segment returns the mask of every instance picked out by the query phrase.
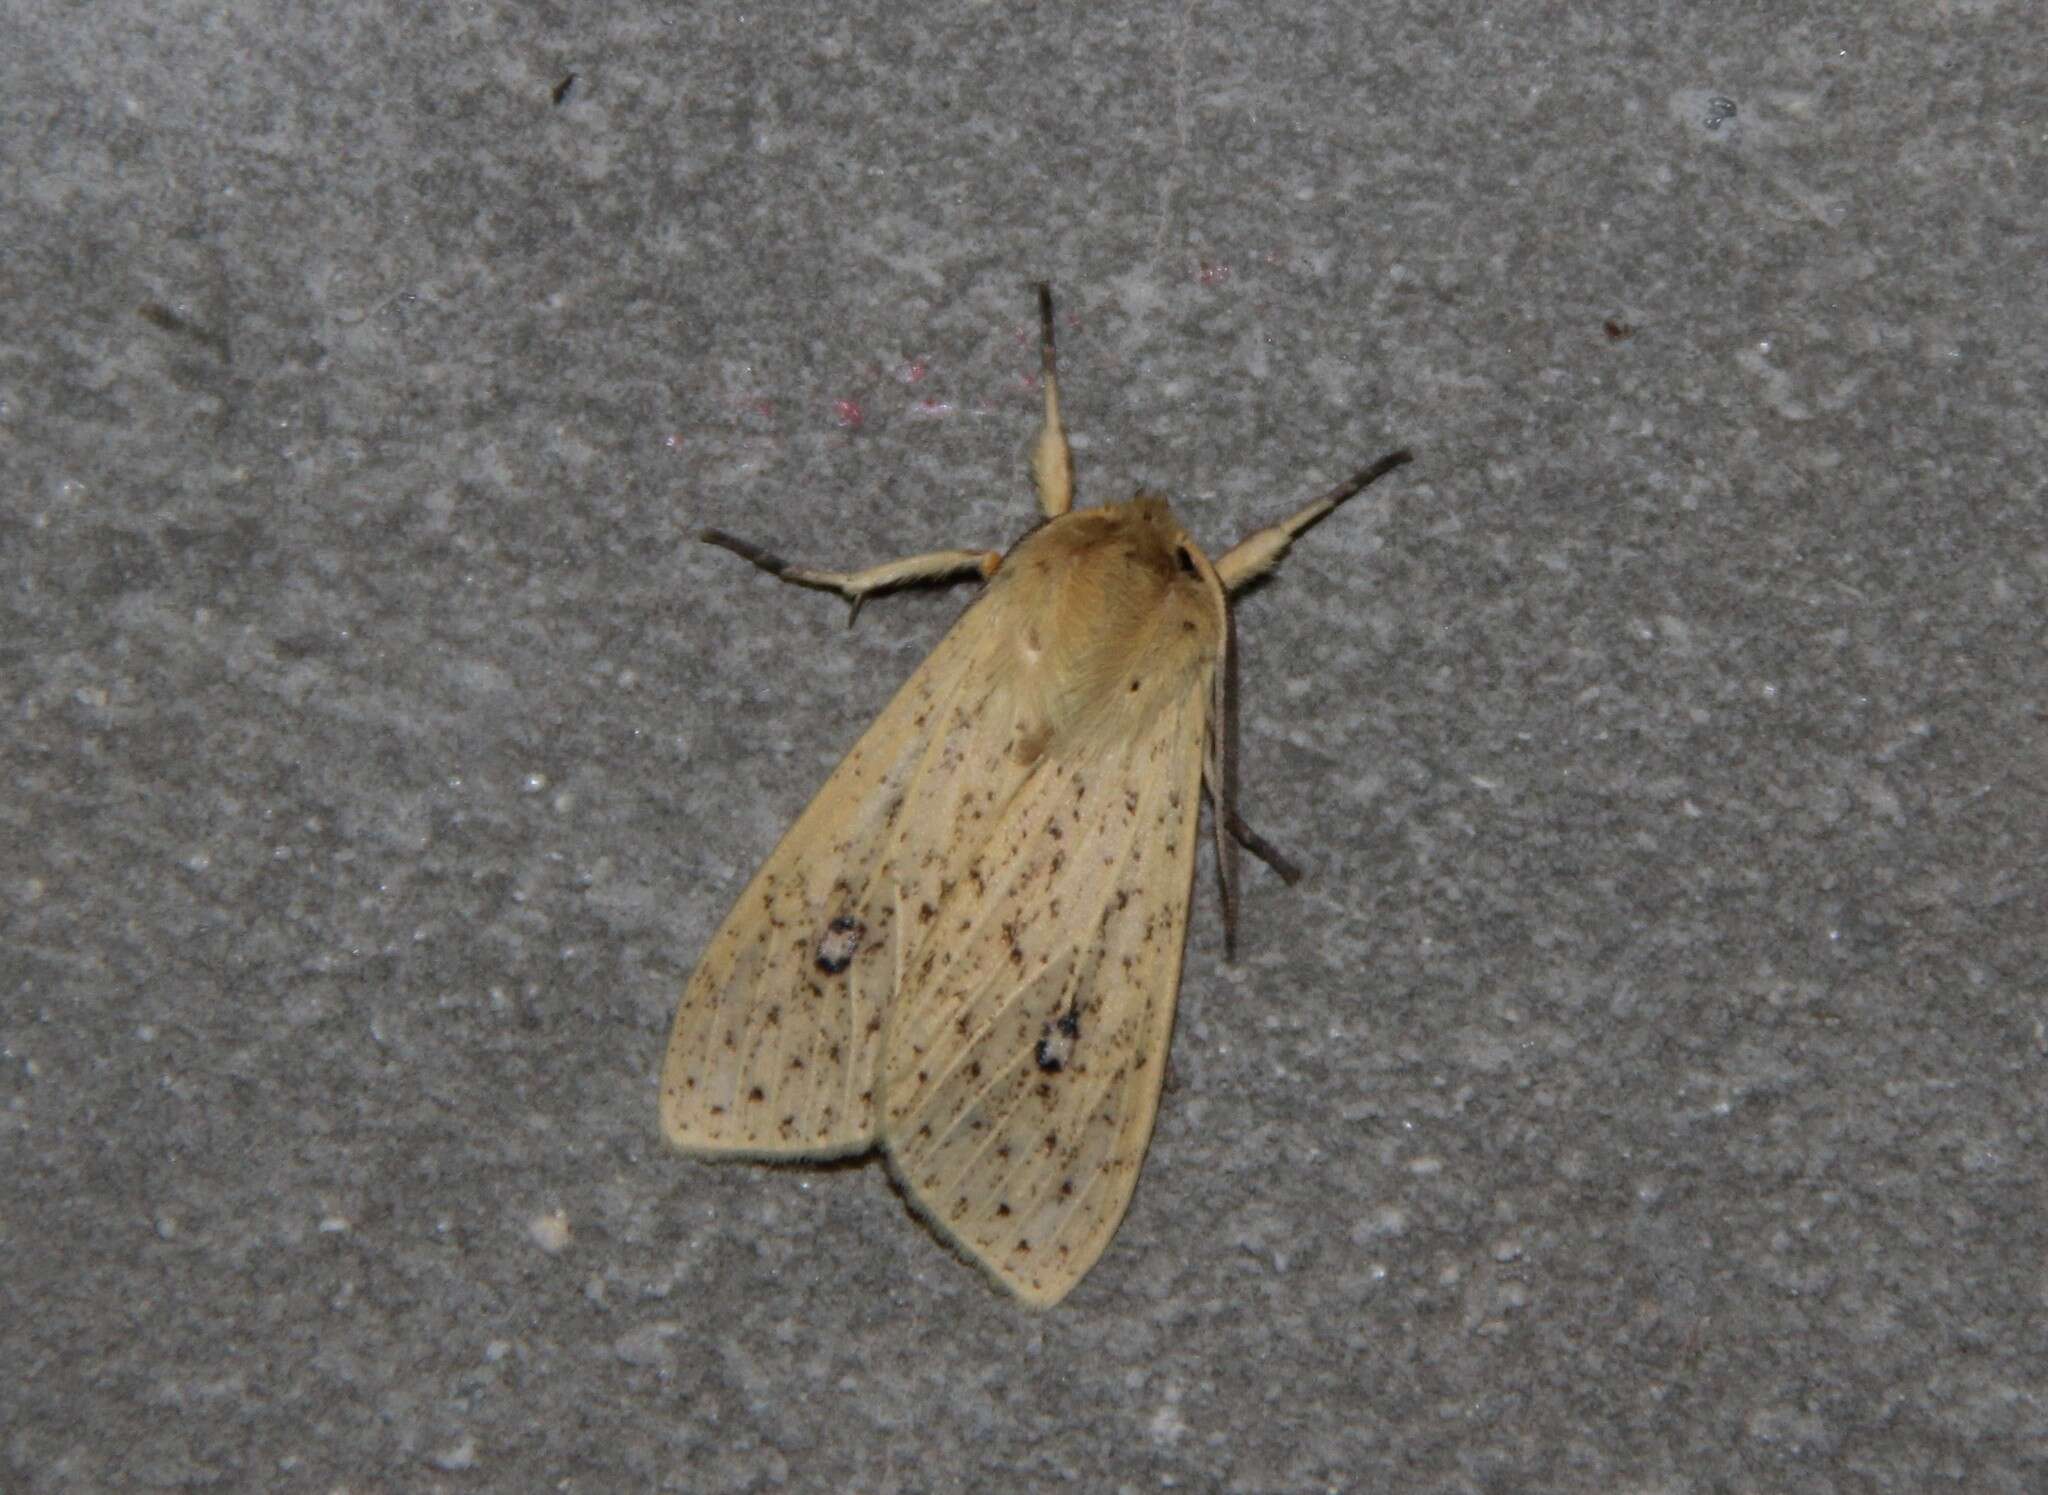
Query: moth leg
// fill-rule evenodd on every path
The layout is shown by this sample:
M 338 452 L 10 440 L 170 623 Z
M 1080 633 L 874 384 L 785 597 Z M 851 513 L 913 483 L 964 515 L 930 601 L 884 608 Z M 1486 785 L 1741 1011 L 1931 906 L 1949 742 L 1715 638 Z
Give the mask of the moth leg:
M 1298 882 L 1302 874 L 1300 868 L 1273 843 L 1249 826 L 1233 806 L 1225 813 L 1224 826 L 1230 836 L 1262 861 L 1289 886 Z
M 1381 477 L 1412 460 L 1412 453 L 1398 449 L 1348 478 L 1286 519 L 1246 537 L 1214 561 L 1216 572 L 1227 592 L 1234 592 L 1275 565 L 1298 536 L 1350 498 Z
M 1041 357 L 1045 410 L 1030 464 L 1044 517 L 1056 518 L 1071 510 L 1073 495 L 1073 473 L 1072 456 L 1059 411 L 1052 297 L 1050 283 L 1040 282 L 1037 288 L 1041 333 Z
M 1249 850 L 1291 887 L 1301 878 L 1301 869 L 1275 845 L 1253 829 L 1217 791 L 1213 767 L 1207 771 L 1218 880 L 1223 905 L 1226 960 L 1235 962 L 1238 902 L 1233 850 L 1237 845 Z
M 1213 679 L 1210 718 L 1215 725 L 1204 744 L 1204 782 L 1209 795 L 1218 884 L 1223 906 L 1226 960 L 1235 960 L 1238 905 L 1234 851 L 1240 845 L 1266 863 L 1289 886 L 1302 876 L 1299 867 L 1242 819 L 1235 802 L 1237 729 L 1235 618 L 1226 611 L 1223 653 Z
M 1235 850 L 1237 843 L 1226 833 L 1226 822 L 1235 819 L 1234 784 L 1236 730 L 1234 688 L 1235 656 L 1230 647 L 1232 630 L 1227 611 L 1223 656 L 1212 683 L 1211 721 L 1215 724 L 1204 742 L 1203 780 L 1209 796 L 1211 809 L 1210 822 L 1218 887 L 1223 910 L 1225 961 L 1235 962 L 1238 907 Z
M 963 550 L 938 551 L 887 562 L 852 572 L 839 572 L 792 564 L 772 553 L 722 531 L 705 530 L 699 539 L 733 552 L 781 580 L 804 587 L 834 592 L 850 601 L 849 627 L 866 599 L 874 594 L 908 586 L 946 582 L 973 575 L 985 580 L 996 572 L 1002 557 L 995 551 Z

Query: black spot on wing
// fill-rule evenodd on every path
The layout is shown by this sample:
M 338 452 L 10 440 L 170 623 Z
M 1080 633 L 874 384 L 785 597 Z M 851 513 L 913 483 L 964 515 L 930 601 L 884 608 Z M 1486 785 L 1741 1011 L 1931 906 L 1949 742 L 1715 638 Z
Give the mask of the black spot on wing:
M 1034 1060 L 1040 1071 L 1046 1074 L 1058 1074 L 1072 1062 L 1080 1034 L 1077 1008 L 1071 1006 L 1054 1021 L 1047 1023 L 1034 1049 Z
M 866 933 L 866 926 L 859 920 L 846 916 L 833 918 L 819 938 L 815 956 L 815 964 L 818 970 L 828 975 L 842 975 L 850 966 Z

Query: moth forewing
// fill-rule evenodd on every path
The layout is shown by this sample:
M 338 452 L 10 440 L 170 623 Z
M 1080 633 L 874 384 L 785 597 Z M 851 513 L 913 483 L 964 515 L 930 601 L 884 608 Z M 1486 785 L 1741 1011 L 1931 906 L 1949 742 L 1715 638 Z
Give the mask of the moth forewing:
M 1042 752 L 985 837 L 955 852 L 935 928 L 910 959 L 885 1031 L 883 1145 L 912 1204 L 1003 1285 L 1032 1303 L 1057 1303 L 1102 1253 L 1125 1213 L 1150 1136 L 1170 1037 L 1192 882 L 1212 678 L 1221 646 L 1224 599 L 1213 572 L 1158 499 L 1142 496 L 1128 504 L 1079 512 L 1039 530 L 1014 551 L 988 601 L 1015 611 L 1016 690 L 1050 721 Z
M 1152 1129 L 1171 1033 L 1194 865 L 1200 768 L 1192 701 L 1166 716 L 1159 735 L 1095 762 L 1053 760 L 1027 784 L 990 845 L 984 890 L 949 932 L 946 958 L 911 974 L 888 1032 L 884 1142 L 893 1170 L 915 1206 L 1003 1285 L 1031 1302 L 1053 1304 L 1067 1293 L 1106 1248 L 1128 1207 Z
M 940 847 L 970 835 L 987 802 L 1011 793 L 1025 770 L 1002 745 L 969 741 L 960 724 L 986 719 L 994 640 L 968 614 L 958 623 L 860 738 L 762 866 L 713 937 L 679 1003 L 663 1070 L 660 1106 L 665 1134 L 678 1149 L 694 1154 L 802 1158 L 856 1153 L 874 1146 L 883 1019 L 899 981 L 907 944 L 921 936 L 940 898 Z

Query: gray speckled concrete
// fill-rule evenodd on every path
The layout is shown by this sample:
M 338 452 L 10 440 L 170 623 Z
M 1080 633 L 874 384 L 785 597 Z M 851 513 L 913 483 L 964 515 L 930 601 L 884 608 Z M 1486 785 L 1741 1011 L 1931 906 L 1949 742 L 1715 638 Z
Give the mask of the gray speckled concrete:
M 1537 7 L 881 7 L 172 6 L 14 7 L 0 73 L 0 500 L 6 789 L 0 839 L 0 1484 L 9 1489 L 830 1489 L 2029 1490 L 2048 1482 L 2048 888 L 2043 67 L 2038 22 L 2022 4 Z M 709 1167 L 670 1156 L 655 1131 L 654 1079 L 675 992 L 747 873 L 962 598 L 927 594 L 844 614 L 689 539 L 712 522 L 828 564 L 1013 537 L 1029 518 L 1033 278 L 1055 280 L 1084 495 L 1166 486 L 1197 533 L 1219 544 L 1394 443 L 1418 462 L 1310 538 L 1242 609 L 1246 812 L 1312 866 L 1298 889 L 1253 874 L 1234 968 L 1204 881 L 1166 1106 L 1135 1208 L 1098 1270 L 1050 1316 L 1012 1307 L 919 1227 L 876 1168 Z

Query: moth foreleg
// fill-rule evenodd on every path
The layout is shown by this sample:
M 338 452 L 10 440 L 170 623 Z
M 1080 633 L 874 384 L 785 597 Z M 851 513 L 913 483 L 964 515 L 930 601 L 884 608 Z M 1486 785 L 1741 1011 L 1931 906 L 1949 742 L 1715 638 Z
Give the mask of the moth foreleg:
M 1345 480 L 1283 521 L 1260 530 L 1242 540 L 1215 560 L 1215 568 L 1226 592 L 1234 592 L 1275 565 L 1297 537 L 1329 513 L 1381 477 L 1412 460 L 1412 453 L 1401 449 L 1391 453 Z
M 986 579 L 994 574 L 1002 559 L 999 552 L 983 550 L 948 550 L 916 555 L 849 572 L 833 571 L 793 564 L 772 553 L 722 531 L 705 530 L 699 539 L 733 552 L 781 580 L 804 587 L 834 592 L 850 601 L 849 627 L 868 596 L 902 587 L 947 582 L 973 575 Z

